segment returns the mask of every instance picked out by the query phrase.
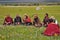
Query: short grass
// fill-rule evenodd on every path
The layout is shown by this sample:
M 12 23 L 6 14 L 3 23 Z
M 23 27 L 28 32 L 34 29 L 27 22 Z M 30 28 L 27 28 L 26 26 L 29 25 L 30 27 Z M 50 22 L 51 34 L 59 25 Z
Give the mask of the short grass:
M 37 28 L 33 26 L 25 26 L 22 25 L 18 26 L 2 26 L 4 27 L 0 26 L 0 40 L 60 40 L 60 36 L 45 36 L 42 34 L 40 33 L 44 32 L 45 28 L 46 27 Z
M 37 13 L 41 21 L 41 23 L 44 17 L 45 13 L 48 13 L 50 18 L 50 16 L 55 16 L 55 17 L 58 21 L 60 25 L 60 6 L 40 6 L 40 10 L 36 10 L 36 7 L 38 6 L 24 6 L 16 7 L 12 7 L 0 6 L 0 40 L 60 40 L 60 36 L 45 36 L 42 34 L 41 34 L 45 29 L 45 27 L 37 28 L 33 26 L 17 25 L 17 26 L 12 25 L 10 26 L 4 26 L 2 25 L 4 20 L 4 17 L 9 14 L 10 14 L 13 19 L 14 19 L 17 14 L 19 14 L 23 19 L 24 14 L 27 13 L 31 18 L 33 21 L 33 15 Z

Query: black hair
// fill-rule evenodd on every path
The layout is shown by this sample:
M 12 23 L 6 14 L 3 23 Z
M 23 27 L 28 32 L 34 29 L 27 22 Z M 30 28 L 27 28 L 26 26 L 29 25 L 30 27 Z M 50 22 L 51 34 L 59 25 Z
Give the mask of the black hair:
M 48 16 L 48 13 L 45 14 Z
M 53 22 L 53 19 L 49 19 L 49 23 Z
M 29 16 L 26 16 L 26 20 L 28 17 Z

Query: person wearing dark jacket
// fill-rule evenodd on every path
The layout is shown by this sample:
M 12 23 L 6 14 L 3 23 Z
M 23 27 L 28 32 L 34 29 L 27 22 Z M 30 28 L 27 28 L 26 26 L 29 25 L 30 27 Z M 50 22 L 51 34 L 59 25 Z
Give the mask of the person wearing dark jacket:
M 22 24 L 21 18 L 18 14 L 14 20 L 14 25 L 18 25 Z
M 46 13 L 44 19 L 43 20 L 43 24 L 45 27 L 49 24 L 49 20 L 48 13 Z
M 33 24 L 33 25 L 37 27 L 41 27 L 42 25 L 37 15 L 34 15 Z

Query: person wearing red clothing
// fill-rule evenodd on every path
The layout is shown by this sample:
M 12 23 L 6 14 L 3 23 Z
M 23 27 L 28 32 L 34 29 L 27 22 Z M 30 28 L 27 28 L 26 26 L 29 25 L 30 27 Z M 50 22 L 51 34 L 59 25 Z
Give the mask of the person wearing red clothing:
M 8 25 L 13 24 L 13 19 L 9 16 L 11 15 L 7 15 L 5 18 L 3 25 Z
M 53 36 L 56 35 L 54 34 L 59 35 L 59 26 L 53 22 L 53 19 L 49 19 L 50 22 L 47 27 L 43 34 L 49 36 Z
M 28 15 L 24 15 L 24 19 L 23 20 L 24 24 L 28 25 L 32 25 L 32 23 L 30 17 Z

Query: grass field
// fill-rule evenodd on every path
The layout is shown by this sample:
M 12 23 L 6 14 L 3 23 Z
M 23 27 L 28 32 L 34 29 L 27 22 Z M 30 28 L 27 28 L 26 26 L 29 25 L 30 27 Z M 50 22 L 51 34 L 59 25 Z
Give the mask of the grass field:
M 60 40 L 60 36 L 50 36 L 50 37 L 42 35 L 41 33 L 45 30 L 45 27 L 37 28 L 33 26 L 26 26 L 22 25 L 12 26 L 14 25 L 9 26 L 5 26 L 1 25 L 3 24 L 4 17 L 8 14 L 10 14 L 12 18 L 15 18 L 16 14 L 19 14 L 23 19 L 24 14 L 27 13 L 31 18 L 32 19 L 33 19 L 32 15 L 36 13 L 37 13 L 41 21 L 42 21 L 46 12 L 49 14 L 49 18 L 51 16 L 55 16 L 55 17 L 58 21 L 60 25 L 60 6 L 40 6 L 40 10 L 36 10 L 36 7 L 38 6 L 21 6 L 19 7 L 15 6 L 17 7 L 13 7 L 7 6 L 8 7 L 4 6 L 0 6 L 0 40 Z

